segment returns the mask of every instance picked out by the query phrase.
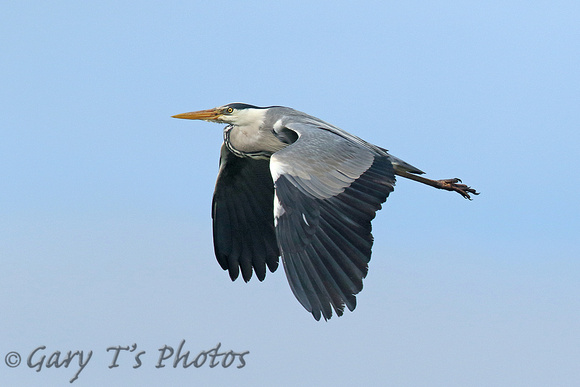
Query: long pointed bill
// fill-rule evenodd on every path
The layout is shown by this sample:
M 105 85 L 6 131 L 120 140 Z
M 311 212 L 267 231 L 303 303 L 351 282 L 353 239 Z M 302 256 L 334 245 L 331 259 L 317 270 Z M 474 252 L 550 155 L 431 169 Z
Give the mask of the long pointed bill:
M 196 120 L 215 121 L 219 119 L 222 115 L 220 109 L 215 108 L 211 109 L 198 111 L 179 114 L 172 116 L 173 118 L 186 119 Z

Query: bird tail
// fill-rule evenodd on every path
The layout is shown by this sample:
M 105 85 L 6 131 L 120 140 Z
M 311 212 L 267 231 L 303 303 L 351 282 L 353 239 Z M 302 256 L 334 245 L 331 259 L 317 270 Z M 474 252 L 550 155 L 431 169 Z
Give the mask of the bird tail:
M 389 154 L 389 158 L 395 169 L 395 171 L 400 170 L 410 173 L 415 174 L 424 174 L 425 172 L 411 165 L 400 159 Z

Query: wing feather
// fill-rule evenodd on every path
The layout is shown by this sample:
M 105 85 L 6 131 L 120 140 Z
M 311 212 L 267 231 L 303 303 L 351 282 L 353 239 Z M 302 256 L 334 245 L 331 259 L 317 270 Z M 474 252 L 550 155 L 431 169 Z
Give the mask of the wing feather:
M 235 280 L 241 272 L 244 281 L 249 281 L 254 271 L 261 282 L 266 276 L 266 265 L 271 272 L 277 269 L 279 253 L 274 228 L 273 206 L 274 188 L 267 160 L 259 160 L 237 157 L 222 144 L 220 162 L 220 169 L 213 198 L 212 210 L 214 247 L 217 260 L 222 268 L 229 271 L 230 279 Z
M 301 124 L 286 124 L 285 130 L 294 130 L 299 136 L 294 143 L 271 155 L 270 168 L 275 186 L 276 235 L 284 266 L 292 291 L 303 306 L 318 320 L 321 316 L 328 320 L 332 315 L 332 308 L 338 316 L 343 314 L 345 304 L 352 311 L 356 306 L 356 296 L 362 289 L 362 280 L 367 275 L 373 241 L 371 221 L 395 185 L 394 169 L 388 155 L 318 126 Z

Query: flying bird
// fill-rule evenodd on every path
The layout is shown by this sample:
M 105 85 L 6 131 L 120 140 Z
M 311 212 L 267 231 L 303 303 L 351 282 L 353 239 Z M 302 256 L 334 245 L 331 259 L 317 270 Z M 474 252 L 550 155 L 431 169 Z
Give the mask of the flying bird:
M 477 192 L 457 179 L 432 180 L 421 176 L 423 171 L 389 154 L 387 150 L 372 144 L 320 119 L 290 108 L 281 106 L 259 107 L 242 103 L 232 103 L 220 107 L 175 115 L 175 118 L 199 120 L 227 124 L 223 131 L 224 140 L 221 150 L 219 171 L 212 203 L 213 234 L 215 254 L 220 265 L 234 281 L 240 275 L 247 283 L 254 272 L 260 281 L 264 280 L 267 267 L 272 273 L 277 269 L 280 256 L 293 294 L 316 320 L 332 318 L 332 308 L 339 317 L 343 314 L 345 305 L 352 312 L 356 306 L 356 296 L 363 288 L 363 279 L 367 275 L 373 241 L 370 222 L 394 188 L 396 175 L 449 191 L 454 191 L 468 199 Z

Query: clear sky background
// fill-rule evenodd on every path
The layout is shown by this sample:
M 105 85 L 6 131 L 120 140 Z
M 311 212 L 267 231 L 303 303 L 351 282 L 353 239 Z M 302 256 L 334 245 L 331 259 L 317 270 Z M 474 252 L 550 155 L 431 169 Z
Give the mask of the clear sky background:
M 25 363 L 33 350 L 46 345 L 32 360 L 33 364 L 57 351 L 94 351 L 74 386 L 219 385 L 557 386 L 580 385 L 580 180 L 577 173 L 580 118 L 580 4 L 576 1 L 357 1 L 211 1 L 101 1 L 4 1 L 0 6 L 0 384 L 8 386 L 65 386 L 78 370 L 76 358 L 69 367 L 32 369 Z M 482 192 L 472 201 L 410 181 L 400 181 L 373 223 L 375 242 L 369 273 L 355 311 L 326 322 L 316 322 L 294 298 L 281 269 L 263 281 L 231 282 L 213 258 L 210 207 L 223 131 L 219 125 L 171 119 L 172 115 L 233 102 L 290 106 L 319 117 L 376 144 L 438 178 L 459 177 Z M 182 339 L 192 358 L 221 344 L 220 351 L 249 352 L 245 367 L 172 367 L 156 368 L 162 346 L 178 347 Z M 107 347 L 137 344 L 136 352 L 119 355 L 119 367 L 109 369 L 113 356 Z M 11 350 L 20 353 L 23 363 L 12 369 L 4 361 Z M 133 369 L 135 353 L 143 351 L 141 368 Z

